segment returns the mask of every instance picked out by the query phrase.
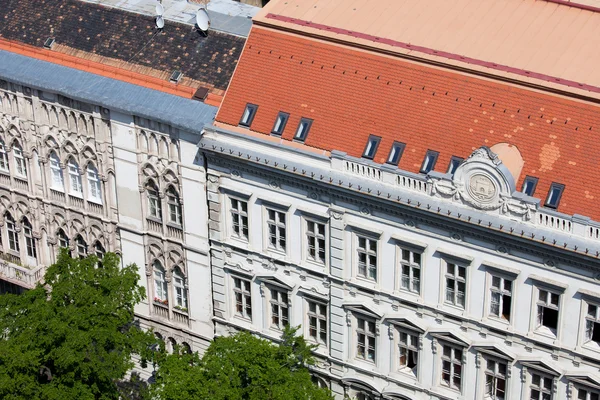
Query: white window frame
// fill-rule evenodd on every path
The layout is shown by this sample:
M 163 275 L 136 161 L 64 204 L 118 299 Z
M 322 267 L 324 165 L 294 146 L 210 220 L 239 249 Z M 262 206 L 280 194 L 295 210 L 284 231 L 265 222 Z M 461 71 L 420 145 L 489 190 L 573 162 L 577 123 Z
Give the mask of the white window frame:
M 14 219 L 10 215 L 6 215 L 5 219 L 6 225 L 8 242 L 8 246 L 9 250 L 18 253 L 20 252 L 19 237 L 18 233 L 16 229 L 16 223 Z
M 85 258 L 87 255 L 87 244 L 85 240 L 82 235 L 78 234 L 75 238 L 75 250 L 79 258 Z
M 355 314 L 354 317 L 355 321 L 354 338 L 354 342 L 356 346 L 355 355 L 356 359 L 367 362 L 376 364 L 378 359 L 377 352 L 377 323 L 375 319 L 359 314 Z M 372 352 L 373 358 L 369 357 Z M 361 353 L 361 348 L 363 349 Z
M 162 264 L 159 260 L 154 260 L 152 267 L 153 273 L 154 295 L 154 300 L 158 299 L 161 303 L 167 300 L 167 305 L 169 300 L 168 289 L 168 283 L 166 279 L 166 271 Z
M 8 155 L 5 143 L 4 141 L 0 139 L 0 171 L 3 172 L 8 173 L 10 172 L 10 168 Z
M 421 333 L 416 331 L 397 326 L 394 326 L 394 339 L 396 352 L 395 365 L 398 371 L 403 373 L 407 373 L 413 376 L 418 379 L 418 373 L 420 354 L 420 350 Z M 411 353 L 416 353 L 417 360 L 413 368 L 409 367 L 409 360 L 411 357 Z M 404 362 L 402 361 L 403 353 L 405 358 Z
M 507 397 L 507 393 L 509 390 L 509 368 L 511 368 L 510 363 L 505 360 L 489 357 L 484 357 L 485 367 L 483 371 L 484 377 L 484 395 L 485 399 L 496 400 L 505 400 Z M 504 381 L 504 391 L 499 390 L 499 382 Z M 501 366 L 504 366 L 504 374 L 501 370 Z M 498 393 L 504 393 L 504 396 L 499 396 Z
M 527 393 L 526 395 L 528 400 L 554 400 L 554 391 L 555 377 L 545 373 L 543 373 L 535 369 L 528 368 L 528 382 Z M 546 386 L 547 382 L 550 382 L 550 387 Z M 544 395 L 549 395 L 551 398 L 544 397 Z M 536 383 L 536 376 L 538 381 Z M 538 394 L 533 393 L 534 391 Z
M 399 278 L 398 285 L 399 289 L 417 295 L 421 295 L 421 290 L 423 275 L 423 261 L 424 251 L 422 250 L 400 245 L 398 245 L 397 253 L 398 255 L 398 261 L 397 265 Z M 415 280 L 418 280 L 418 286 L 415 291 Z M 415 271 L 418 271 L 419 278 L 415 278 Z M 418 257 L 418 262 L 414 260 Z M 408 274 L 405 273 L 408 268 Z
M 263 213 L 265 222 L 265 245 L 266 249 L 283 253 L 287 253 L 288 241 L 288 219 L 287 210 L 276 206 L 265 205 Z
M 600 303 L 591 301 L 586 298 L 583 301 L 584 310 L 583 311 L 583 341 L 584 345 L 594 347 L 592 348 L 599 349 L 600 347 L 600 339 L 596 341 L 592 339 L 594 335 L 595 324 L 599 324 L 597 328 L 598 330 L 597 335 L 600 334 Z
M 306 338 L 320 345 L 327 347 L 328 345 L 329 332 L 328 327 L 328 306 L 326 302 L 315 300 L 311 298 L 306 298 Z M 326 338 L 323 338 L 323 333 Z
M 36 241 L 33 235 L 32 225 L 29 221 L 23 220 L 22 222 L 23 234 L 25 241 L 26 256 L 32 259 L 37 260 L 37 254 Z
M 52 152 L 49 158 L 49 162 L 51 177 L 51 189 L 58 191 L 63 192 L 65 191 L 64 178 L 63 171 L 60 164 L 60 160 L 56 153 Z
M 462 393 L 462 389 L 465 379 L 465 368 L 464 357 L 467 350 L 466 348 L 445 342 L 441 342 L 440 345 L 441 349 L 440 358 L 441 362 L 440 367 L 440 384 L 445 387 L 455 390 Z M 460 367 L 460 371 L 458 375 L 460 379 L 460 382 L 458 386 L 454 383 L 456 374 L 457 367 Z M 447 374 L 445 373 L 444 362 L 448 363 L 449 368 Z M 448 382 L 444 378 L 444 374 L 448 375 Z M 460 351 L 460 355 L 458 358 L 455 352 Z
M 355 247 L 354 251 L 356 259 L 356 276 L 359 278 L 368 280 L 373 282 L 377 282 L 378 275 L 379 253 L 379 237 L 371 235 L 355 232 L 354 234 L 355 238 L 354 239 Z M 364 246 L 361 246 L 361 241 L 364 241 Z M 361 256 L 364 256 L 364 261 L 361 261 Z M 372 245 L 374 243 L 374 251 Z
M 543 286 L 536 286 L 534 293 L 535 294 L 534 301 L 534 328 L 535 332 L 556 337 L 558 336 L 560 330 L 561 316 L 561 304 L 563 292 L 559 291 Z M 556 325 L 555 329 L 543 325 L 543 315 L 546 308 L 558 311 L 557 312 Z M 556 304 L 552 304 L 553 296 L 558 296 Z M 545 295 L 545 301 L 540 298 Z
M 16 176 L 23 178 L 27 178 L 28 175 L 26 159 L 24 158 L 22 147 L 18 144 L 15 143 L 13 146 L 13 155 L 15 166 L 15 172 Z
M 188 307 L 187 289 L 185 285 L 185 278 L 179 268 L 175 268 L 173 271 L 173 283 L 175 298 L 175 308 L 179 308 L 184 310 L 179 310 L 186 312 Z
M 97 168 L 90 162 L 87 167 L 87 174 L 88 196 L 88 200 L 102 205 L 102 187 L 100 178 L 98 172 Z
M 328 251 L 328 226 L 327 221 L 308 217 L 303 217 L 305 232 L 304 241 L 306 248 L 304 254 L 307 261 L 317 264 L 321 266 L 327 265 Z M 321 225 L 323 228 L 323 233 L 318 232 Z M 321 258 L 320 253 L 324 254 L 322 260 Z M 313 231 L 309 228 L 313 225 Z
M 57 243 L 59 248 L 69 248 L 69 239 L 63 229 L 59 229 L 57 232 Z
M 467 305 L 468 271 L 468 266 L 454 261 L 444 261 L 443 279 L 443 289 L 444 287 L 443 296 L 443 303 L 450 306 L 460 308 L 461 310 L 465 310 Z M 460 292 L 459 288 L 461 283 L 463 284 L 463 304 L 460 303 Z M 464 277 L 460 273 L 461 269 L 464 270 Z M 453 266 L 453 272 L 449 271 L 450 266 Z M 449 280 L 452 280 L 452 287 L 449 286 Z
M 167 191 L 167 202 L 169 210 L 169 222 L 181 226 L 182 224 L 182 207 L 179 194 L 176 189 L 172 186 L 170 186 Z
M 487 274 L 489 274 L 489 300 L 488 315 L 493 318 L 504 322 L 511 323 L 514 318 L 513 317 L 512 311 L 514 303 L 514 297 L 515 279 L 492 271 Z M 510 304 L 508 312 L 509 319 L 504 317 L 505 311 L 505 297 L 509 297 Z M 510 282 L 510 289 L 506 289 L 506 283 Z M 495 296 L 500 299 L 497 302 L 494 298 Z M 497 308 L 497 314 L 494 312 Z M 498 282 L 498 286 L 494 285 Z
M 69 194 L 78 197 L 83 197 L 83 187 L 81 175 L 79 167 L 76 161 L 71 157 L 68 161 L 67 165 L 69 177 Z
M 233 196 L 227 196 L 228 200 L 229 217 L 230 223 L 231 234 L 230 236 L 246 242 L 250 241 L 249 240 L 249 199 L 245 199 Z M 244 208 L 244 203 L 245 205 L 245 211 Z
M 286 289 L 270 285 L 266 285 L 269 295 L 269 313 L 270 319 L 269 326 L 270 328 L 278 331 L 282 331 L 286 325 L 290 325 L 291 313 L 291 293 Z
M 239 276 L 232 276 L 232 283 L 233 305 L 232 311 L 234 316 L 250 321 L 252 321 L 252 287 L 253 283 L 251 279 Z M 236 283 L 240 283 L 239 287 Z
M 146 184 L 146 193 L 148 204 L 148 216 L 157 220 L 162 221 L 162 201 L 158 187 L 152 181 L 152 184 Z
M 591 389 L 587 387 L 576 386 L 577 394 L 577 396 L 573 395 L 573 400 L 596 400 L 591 396 L 594 395 L 599 396 L 596 398 L 600 398 L 600 391 Z

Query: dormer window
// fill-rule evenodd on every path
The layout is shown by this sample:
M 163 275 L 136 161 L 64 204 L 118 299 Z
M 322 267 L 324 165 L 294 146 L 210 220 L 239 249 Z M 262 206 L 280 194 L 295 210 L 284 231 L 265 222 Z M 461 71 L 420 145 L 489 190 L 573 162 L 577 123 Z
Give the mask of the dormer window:
M 370 135 L 366 146 L 363 155 L 363 157 L 369 159 L 373 159 L 377 151 L 381 138 L 377 136 L 371 135 Z
M 396 165 L 397 166 L 399 162 L 405 148 L 405 144 L 400 142 L 395 141 L 392 146 L 392 147 L 388 156 L 387 163 L 392 165 Z
M 452 156 L 450 161 L 449 164 L 447 173 L 450 174 L 454 174 L 454 173 L 458 167 L 464 160 L 463 158 L 455 156 Z
M 280 136 L 282 135 L 289 117 L 289 114 L 284 112 L 279 112 L 272 130 L 272 135 Z
M 305 141 L 311 127 L 313 120 L 311 119 L 306 118 L 302 118 L 298 126 L 296 133 L 294 137 L 295 140 L 303 142 Z
M 546 201 L 545 206 L 556 209 L 558 207 L 562 194 L 564 190 L 564 185 L 557 183 L 552 183 L 550 188 L 548 194 Z
M 239 125 L 246 127 L 250 127 L 256 113 L 258 106 L 253 104 L 248 103 L 245 109 L 241 119 L 239 123 Z
M 534 195 L 538 180 L 538 178 L 529 176 L 526 176 L 522 186 L 522 193 L 523 193 L 529 196 L 533 196 Z
M 439 157 L 439 152 L 431 150 L 428 150 L 425 156 L 420 172 L 426 174 L 433 170 L 437 161 L 438 155 Z

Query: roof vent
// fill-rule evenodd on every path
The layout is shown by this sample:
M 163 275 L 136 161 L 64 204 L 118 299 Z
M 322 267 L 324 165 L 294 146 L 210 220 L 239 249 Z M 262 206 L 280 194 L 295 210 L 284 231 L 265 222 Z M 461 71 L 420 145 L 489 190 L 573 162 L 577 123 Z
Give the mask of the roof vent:
M 53 46 L 55 42 L 55 38 L 51 37 L 48 37 L 44 43 L 43 47 L 47 49 L 51 49 Z
M 199 87 L 195 93 L 193 97 L 194 100 L 203 101 L 205 100 L 208 94 L 209 90 L 208 88 L 203 87 Z
M 183 75 L 181 71 L 180 70 L 177 70 L 173 71 L 169 79 L 170 81 L 174 83 L 178 83 L 182 77 Z

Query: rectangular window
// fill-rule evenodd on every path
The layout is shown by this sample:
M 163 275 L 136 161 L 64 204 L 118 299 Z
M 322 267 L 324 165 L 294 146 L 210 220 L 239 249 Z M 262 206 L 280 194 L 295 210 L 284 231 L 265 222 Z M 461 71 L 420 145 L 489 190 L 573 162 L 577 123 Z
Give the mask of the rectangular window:
M 247 104 L 243 114 L 239 123 L 239 125 L 247 127 L 250 127 L 251 124 L 257 111 L 258 106 L 253 104 Z
M 9 172 L 9 167 L 8 156 L 6 150 L 5 144 L 0 139 L 0 170 L 4 172 Z
M 586 326 L 585 330 L 586 334 L 586 342 L 593 342 L 600 346 L 600 307 L 594 304 L 587 304 L 587 312 L 585 318 L 585 322 Z
M 600 393 L 598 392 L 594 392 L 588 389 L 578 388 L 577 393 L 577 399 L 580 400 L 600 400 Z
M 446 263 L 446 271 L 445 275 L 446 287 L 446 294 L 445 303 L 464 308 L 465 306 L 465 301 L 466 293 L 465 295 L 466 283 L 466 268 L 452 263 Z
M 530 394 L 529 400 L 552 400 L 553 396 L 552 394 L 553 382 L 553 378 L 546 375 L 541 374 L 536 371 L 531 372 Z
M 529 196 L 533 196 L 534 195 L 538 180 L 538 178 L 529 176 L 526 176 L 523 183 L 521 192 Z
M 281 136 L 283 133 L 289 117 L 289 114 L 284 112 L 279 112 L 272 130 L 272 135 Z
M 544 206 L 556 209 L 558 206 L 565 186 L 561 184 L 556 183 L 552 183 L 548 193 L 547 199 Z
M 398 328 L 399 340 L 398 344 L 399 354 L 399 367 L 401 371 L 411 371 L 417 377 L 417 371 L 419 348 L 419 339 L 418 334 L 408 332 Z
M 247 202 L 232 198 L 230 200 L 231 209 L 230 209 L 232 221 L 233 235 L 244 240 L 248 240 L 248 207 Z
M 357 318 L 357 327 L 356 331 L 357 337 L 357 358 L 373 362 L 375 362 L 376 352 L 376 344 L 375 340 L 376 334 L 375 322 L 361 318 Z
M 267 209 L 267 224 L 269 239 L 269 247 L 286 252 L 286 214 L 283 212 L 271 209 Z
M 270 297 L 271 310 L 271 327 L 282 331 L 285 326 L 289 325 L 289 302 L 288 295 L 287 291 L 283 291 L 272 288 L 270 289 L 271 299 Z
M 439 152 L 428 150 L 426 154 L 422 165 L 420 171 L 422 173 L 428 173 L 433 170 L 437 161 L 438 155 L 439 157 Z
M 402 156 L 403 152 L 405 148 L 405 144 L 400 142 L 395 141 L 392 146 L 390 152 L 388 156 L 387 163 L 392 165 L 396 165 L 397 166 Z
M 316 342 L 326 345 L 327 343 L 327 306 L 324 304 L 316 302 L 309 300 L 308 303 L 309 336 L 311 338 Z
M 13 148 L 13 154 L 15 162 L 17 176 L 18 175 L 22 177 L 27 177 L 27 170 L 26 161 L 23 155 L 23 152 L 21 148 L 15 145 Z
M 50 157 L 51 184 L 52 189 L 58 190 L 60 191 L 64 191 L 64 182 L 62 170 L 60 165 L 60 161 L 56 155 L 52 154 Z
M 537 311 L 537 329 L 552 333 L 554 335 L 556 335 L 558 325 L 559 307 L 560 295 L 556 293 L 546 290 L 540 289 L 538 290 Z
M 71 194 L 76 194 L 74 195 L 82 196 L 83 192 L 81 175 L 80 174 L 78 165 L 69 160 L 68 167 L 68 171 L 70 179 L 70 184 Z
M 234 291 L 236 307 L 236 315 L 248 319 L 252 320 L 251 286 L 251 282 L 248 280 L 240 278 L 233 278 L 234 284 Z
M 418 294 L 420 293 L 421 271 L 421 267 L 422 253 L 402 248 L 400 250 L 401 257 L 400 261 L 401 281 L 400 285 L 402 289 Z
M 506 392 L 506 382 L 507 364 L 503 362 L 488 359 L 485 372 L 486 384 L 485 391 L 488 398 L 495 400 L 504 400 Z
M 27 226 L 24 225 L 23 228 L 25 239 L 26 246 L 26 250 L 28 257 L 35 258 L 37 258 L 37 254 L 35 240 L 33 237 L 33 235 L 31 227 Z
M 9 248 L 11 250 L 15 252 L 20 252 L 18 236 L 16 231 L 16 227 L 14 221 L 10 220 L 7 219 L 6 223 L 8 236 Z
M 377 151 L 381 138 L 377 136 L 371 135 L 369 137 L 363 153 L 363 157 L 369 159 L 373 159 Z
M 462 360 L 463 354 L 463 350 L 448 344 L 443 344 L 441 357 L 442 361 L 442 384 L 451 388 L 461 391 L 462 374 L 463 366 Z
M 447 173 L 450 174 L 454 174 L 454 173 L 458 167 L 464 160 L 464 159 L 460 157 L 452 156 L 450 161 L 449 164 Z
M 326 224 L 321 223 L 310 220 L 306 220 L 307 228 L 306 232 L 308 247 L 308 259 L 324 265 L 326 259 L 326 243 L 325 234 Z
M 313 120 L 311 119 L 306 118 L 302 118 L 299 123 L 297 130 L 293 139 L 304 142 L 305 141 L 311 127 Z
M 490 315 L 509 321 L 511 316 L 512 294 L 512 281 L 498 276 L 492 275 L 491 278 L 492 280 L 490 290 L 491 294 L 490 305 Z
M 153 189 L 148 189 L 147 192 L 148 198 L 149 212 L 150 216 L 158 219 L 162 221 L 162 203 L 157 191 Z
M 358 266 L 358 275 L 365 278 L 373 280 L 377 280 L 377 240 L 372 239 L 362 236 L 357 236 L 358 248 L 357 246 Z

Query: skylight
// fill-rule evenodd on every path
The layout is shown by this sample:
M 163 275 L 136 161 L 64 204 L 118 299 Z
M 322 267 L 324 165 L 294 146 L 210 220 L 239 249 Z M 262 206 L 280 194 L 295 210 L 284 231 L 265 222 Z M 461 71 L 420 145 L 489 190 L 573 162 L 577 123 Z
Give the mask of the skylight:
M 294 139 L 300 141 L 304 142 L 305 141 L 311 127 L 313 120 L 311 119 L 305 118 L 301 118 L 300 122 L 297 129 Z
M 538 178 L 529 176 L 526 176 L 522 186 L 522 193 L 523 193 L 529 196 L 533 196 L 534 195 L 538 180 Z
M 546 201 L 545 206 L 556 209 L 558 207 L 562 194 L 564 190 L 564 185 L 557 183 L 553 182 L 550 187 Z
M 464 160 L 463 158 L 455 156 L 452 156 L 450 160 L 447 173 L 450 174 L 454 174 L 454 173 L 458 167 Z
M 439 152 L 431 150 L 428 150 L 425 156 L 420 172 L 423 173 L 428 173 L 433 170 L 437 161 L 438 155 L 439 157 Z
M 363 153 L 363 157 L 369 159 L 373 159 L 377 151 L 381 138 L 377 136 L 371 135 L 370 135 L 366 145 Z
M 241 119 L 239 123 L 239 125 L 247 127 L 250 127 L 256 113 L 258 106 L 253 104 L 248 103 L 245 109 Z
M 271 133 L 274 135 L 280 136 L 282 135 L 289 117 L 289 114 L 284 112 L 279 112 L 277 116 L 276 120 Z
M 403 152 L 405 148 L 405 144 L 400 142 L 395 141 L 392 145 L 387 161 L 388 164 L 396 165 L 397 166 L 402 156 Z

